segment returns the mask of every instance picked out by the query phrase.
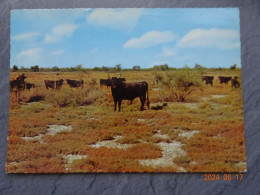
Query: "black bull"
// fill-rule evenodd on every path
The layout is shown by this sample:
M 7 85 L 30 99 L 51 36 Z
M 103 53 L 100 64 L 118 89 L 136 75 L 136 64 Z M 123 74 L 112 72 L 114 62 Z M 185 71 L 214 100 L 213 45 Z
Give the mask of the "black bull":
M 122 100 L 128 100 L 132 101 L 136 98 L 139 97 L 141 102 L 141 106 L 140 111 L 142 111 L 146 100 L 147 100 L 147 106 L 149 110 L 148 86 L 148 83 L 144 81 L 143 82 L 129 83 L 114 83 L 114 82 L 110 80 L 112 82 L 111 86 L 111 90 L 114 101 L 114 111 L 116 111 L 117 104 L 118 102 L 118 111 L 120 111 Z M 146 95 L 147 93 L 147 97 Z

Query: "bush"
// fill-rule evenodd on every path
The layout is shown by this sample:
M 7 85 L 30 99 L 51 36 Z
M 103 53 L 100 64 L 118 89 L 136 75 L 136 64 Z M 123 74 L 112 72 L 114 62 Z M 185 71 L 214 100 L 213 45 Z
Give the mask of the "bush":
M 182 102 L 184 102 L 189 94 L 197 88 L 201 86 L 201 83 L 200 74 L 196 73 L 193 72 L 193 74 L 188 70 L 187 69 L 182 71 L 177 71 L 173 74 L 172 72 L 167 74 L 166 73 L 166 78 L 162 80 L 163 86 L 167 88 L 170 94 L 169 93 L 169 97 L 174 97 L 175 101 Z
M 230 66 L 230 70 L 236 70 L 237 66 L 235 63 L 234 65 Z
M 36 102 L 40 101 L 44 99 L 46 95 L 46 91 L 39 88 L 35 88 L 33 89 L 29 90 L 31 91 L 26 90 L 22 91 L 21 92 L 19 96 L 19 100 L 23 102 Z
M 70 89 L 63 89 L 59 91 L 55 90 L 57 91 L 49 91 L 46 96 L 46 101 L 57 107 L 64 107 L 70 104 L 71 102 L 72 104 L 73 91 Z

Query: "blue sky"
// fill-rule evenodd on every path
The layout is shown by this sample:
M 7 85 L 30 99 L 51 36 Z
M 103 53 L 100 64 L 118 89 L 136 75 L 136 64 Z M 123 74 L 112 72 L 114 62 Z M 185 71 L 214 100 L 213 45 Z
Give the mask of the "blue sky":
M 239 10 L 236 8 L 187 8 L 135 9 L 131 8 L 123 9 L 100 9 L 62 9 L 28 10 L 13 10 L 11 14 L 11 55 L 10 66 L 17 65 L 27 67 L 34 65 L 38 65 L 41 67 L 74 67 L 81 64 L 86 68 L 100 67 L 102 66 L 113 67 L 117 64 L 122 64 L 122 68 L 131 68 L 135 65 L 145 68 L 167 63 L 169 66 L 179 68 L 185 65 L 192 67 L 197 63 L 207 67 L 229 67 L 235 63 L 241 68 L 240 49 L 240 37 Z

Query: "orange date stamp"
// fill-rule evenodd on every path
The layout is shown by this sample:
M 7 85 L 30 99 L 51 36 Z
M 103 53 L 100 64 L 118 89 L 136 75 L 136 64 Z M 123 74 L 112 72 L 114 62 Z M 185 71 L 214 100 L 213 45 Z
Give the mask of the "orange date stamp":
M 204 181 L 217 181 L 221 180 L 228 181 L 234 180 L 241 181 L 243 180 L 243 174 L 234 174 L 236 175 L 226 174 L 221 175 L 219 174 L 204 174 Z

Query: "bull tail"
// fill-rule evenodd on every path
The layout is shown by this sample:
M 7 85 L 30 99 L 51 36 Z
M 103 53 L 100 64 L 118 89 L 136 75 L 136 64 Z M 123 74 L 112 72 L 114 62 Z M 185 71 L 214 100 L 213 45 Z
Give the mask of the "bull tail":
M 147 105 L 149 110 L 149 103 L 150 105 L 148 94 L 148 84 L 147 87 Z

